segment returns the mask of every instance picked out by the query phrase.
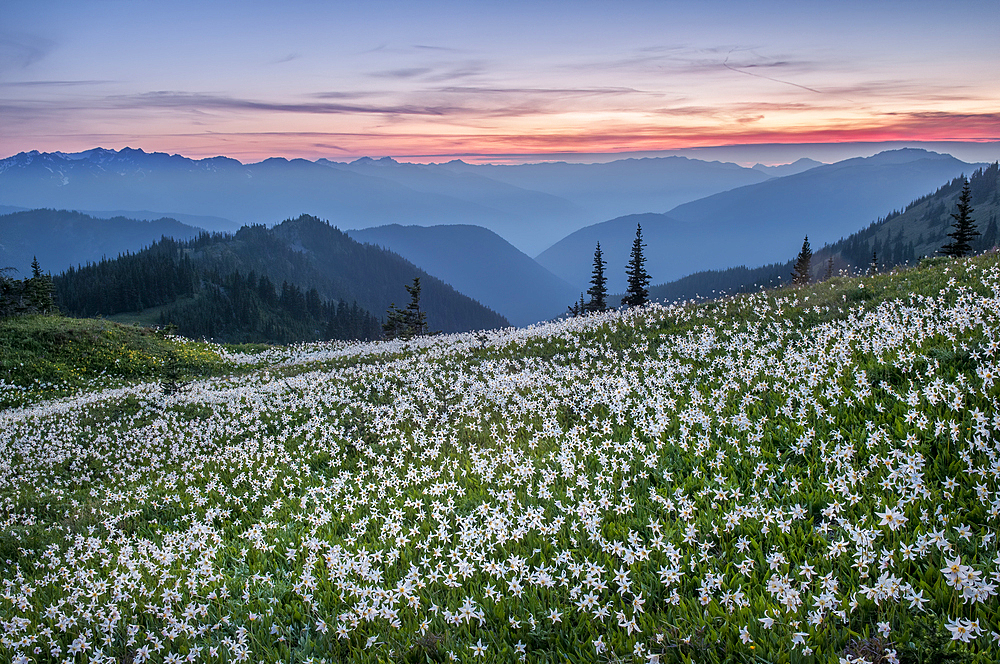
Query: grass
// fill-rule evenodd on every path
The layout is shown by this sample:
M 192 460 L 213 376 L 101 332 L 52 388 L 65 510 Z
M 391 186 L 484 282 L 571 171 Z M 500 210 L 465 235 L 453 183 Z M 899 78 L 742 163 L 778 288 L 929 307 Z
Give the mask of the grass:
M 110 323 L 29 319 L 16 331 L 29 366 L 59 349 L 67 366 L 90 357 L 88 347 L 127 357 L 75 379 L 88 398 L 55 403 L 37 389 L 24 398 L 29 410 L 0 412 L 0 525 L 8 538 L 0 543 L 2 658 L 60 662 L 81 637 L 90 647 L 76 661 L 94 662 L 97 648 L 120 659 L 153 661 L 260 662 L 532 662 L 837 662 L 846 657 L 889 662 L 997 662 L 1000 609 L 990 581 L 1000 575 L 996 405 L 1000 391 L 982 372 L 996 364 L 998 256 L 962 261 L 933 260 L 909 270 L 667 309 L 657 308 L 570 320 L 539 328 L 378 344 L 227 348 L 178 340 L 133 328 L 89 328 Z M 198 357 L 185 372 L 217 376 L 165 398 L 146 390 L 104 390 L 108 374 L 137 381 L 163 379 L 166 359 L 186 349 Z M 968 583 L 986 593 L 973 602 L 944 573 L 959 555 Z M 67 350 L 64 331 L 35 339 L 43 326 L 85 326 Z M 952 636 L 964 620 L 982 630 L 966 643 Z M 899 529 L 882 522 L 890 509 L 906 520 Z M 236 363 L 235 352 L 254 353 L 253 362 Z
M 125 381 L 162 379 L 166 367 L 179 370 L 182 376 L 215 376 L 233 373 L 238 368 L 220 352 L 221 346 L 171 337 L 160 330 L 101 319 L 81 319 L 50 315 L 39 315 L 3 319 L 0 323 L 0 375 L 7 377 L 6 384 L 0 388 L 0 409 L 20 405 L 37 398 L 50 398 L 70 394 L 96 381 L 104 385 Z M 267 347 L 255 345 L 231 347 L 232 352 L 259 352 Z

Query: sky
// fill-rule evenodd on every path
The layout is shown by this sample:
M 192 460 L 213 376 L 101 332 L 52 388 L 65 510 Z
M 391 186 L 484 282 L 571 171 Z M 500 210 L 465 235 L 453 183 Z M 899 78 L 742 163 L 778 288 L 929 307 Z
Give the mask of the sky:
M 247 162 L 272 157 L 345 160 L 387 156 L 409 161 L 534 161 L 552 159 L 606 160 L 608 154 L 655 154 L 714 146 L 796 144 L 872 144 L 885 142 L 1000 141 L 1000 8 L 995 0 L 921 1 L 632 1 L 477 0 L 224 2 L 179 0 L 147 2 L 0 0 L 0 158 L 28 150 L 74 152 L 96 147 L 130 147 L 200 157 L 225 155 Z M 803 151 L 770 160 L 781 164 Z

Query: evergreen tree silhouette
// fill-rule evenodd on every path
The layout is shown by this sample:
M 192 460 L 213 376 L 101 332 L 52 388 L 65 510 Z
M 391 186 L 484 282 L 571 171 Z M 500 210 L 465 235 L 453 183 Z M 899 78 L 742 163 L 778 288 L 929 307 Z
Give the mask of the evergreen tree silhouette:
M 808 240 L 808 236 L 806 236 L 793 268 L 792 277 L 792 281 L 794 285 L 807 285 L 811 279 L 811 269 L 812 251 Z
M 420 297 L 421 289 L 419 277 L 415 277 L 412 285 L 404 286 L 412 298 L 405 311 L 409 336 L 417 336 L 427 334 L 428 330 L 426 312 L 421 311 L 420 306 Z
M 53 311 L 55 306 L 53 294 L 54 292 L 51 276 L 46 274 L 42 273 L 37 257 L 34 257 L 31 265 L 32 271 L 32 276 L 27 280 L 26 288 L 29 306 L 39 313 L 49 313 Z
M 972 249 L 971 243 L 973 238 L 980 235 L 976 227 L 975 221 L 970 217 L 973 210 L 971 206 L 971 193 L 969 181 L 967 179 L 959 196 L 956 213 L 952 213 L 951 217 L 955 220 L 952 225 L 953 231 L 947 235 L 952 238 L 952 242 L 944 245 L 938 251 L 946 256 L 961 257 L 970 253 Z
M 604 274 L 604 269 L 607 263 L 603 259 L 599 241 L 596 246 L 594 257 L 594 265 L 592 274 L 591 285 L 587 292 L 590 296 L 590 300 L 587 304 L 586 309 L 589 312 L 600 312 L 606 310 L 607 280 Z
M 645 269 L 645 258 L 643 253 L 644 243 L 642 242 L 641 225 L 637 224 L 636 236 L 634 240 L 626 273 L 628 280 L 628 286 L 626 294 L 622 299 L 621 304 L 627 306 L 642 306 L 648 302 L 648 286 L 651 278 Z

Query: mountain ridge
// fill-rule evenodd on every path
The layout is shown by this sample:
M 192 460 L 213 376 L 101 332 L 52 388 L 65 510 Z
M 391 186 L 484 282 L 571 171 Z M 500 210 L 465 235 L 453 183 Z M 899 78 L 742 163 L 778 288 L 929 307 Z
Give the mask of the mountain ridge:
M 607 266 L 610 291 L 625 291 L 624 270 L 638 221 L 642 221 L 647 250 L 647 269 L 661 284 L 700 270 L 725 269 L 733 265 L 760 264 L 783 261 L 800 246 L 805 234 L 818 246 L 848 235 L 903 201 L 910 201 L 963 172 L 968 173 L 980 165 L 964 163 L 947 155 L 912 149 L 846 160 L 723 192 L 679 206 L 667 212 L 636 218 L 625 216 L 581 229 L 539 254 L 536 260 L 558 276 L 578 287 L 588 284 L 595 243 L 600 240 Z

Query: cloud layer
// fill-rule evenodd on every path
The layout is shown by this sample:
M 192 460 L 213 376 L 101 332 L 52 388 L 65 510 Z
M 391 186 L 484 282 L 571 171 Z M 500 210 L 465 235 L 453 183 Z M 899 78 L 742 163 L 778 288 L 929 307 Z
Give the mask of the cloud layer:
M 637 151 L 726 144 L 898 140 L 1000 140 L 1000 79 L 967 64 L 973 53 L 981 62 L 1000 52 L 990 29 L 1000 24 L 994 12 L 957 12 L 953 23 L 943 27 L 920 2 L 907 4 L 911 11 L 898 14 L 848 2 L 817 16 L 783 1 L 759 3 L 755 12 L 709 1 L 694 7 L 635 1 L 615 11 L 584 1 L 571 16 L 545 0 L 532 3 L 514 1 L 502 12 L 451 2 L 430 3 L 419 13 L 406 3 L 382 2 L 337 12 L 294 2 L 281 12 L 260 6 L 260 16 L 200 11 L 184 0 L 168 8 L 152 4 L 103 22 L 70 3 L 44 17 L 28 8 L 16 8 L 0 38 L 0 145 L 6 154 L 28 149 L 71 150 L 129 145 L 199 156 L 226 154 L 247 160 L 269 156 L 450 155 Z M 988 3 L 959 2 L 973 9 L 985 10 Z

